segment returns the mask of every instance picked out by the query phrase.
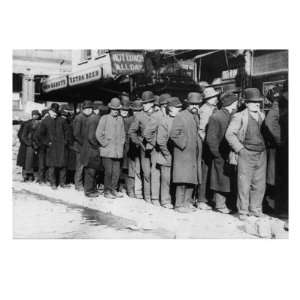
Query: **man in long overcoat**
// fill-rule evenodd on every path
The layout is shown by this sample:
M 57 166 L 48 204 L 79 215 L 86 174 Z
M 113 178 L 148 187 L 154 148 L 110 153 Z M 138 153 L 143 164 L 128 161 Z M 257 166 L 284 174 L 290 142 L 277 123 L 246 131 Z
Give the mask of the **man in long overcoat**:
M 22 134 L 22 141 L 25 143 L 26 147 L 26 156 L 24 168 L 25 172 L 25 180 L 29 180 L 33 181 L 34 179 L 34 174 L 38 169 L 38 159 L 37 152 L 38 146 L 35 141 L 34 138 L 35 133 L 38 127 L 39 120 L 40 118 L 40 114 L 38 110 L 33 110 L 32 113 L 32 119 L 27 122 L 26 123 L 23 129 Z
M 230 121 L 231 114 L 237 109 L 238 100 L 237 95 L 231 92 L 227 92 L 222 95 L 220 101 L 221 99 L 222 108 L 214 113 L 210 118 L 208 125 L 206 137 L 206 141 L 213 158 L 211 168 L 210 187 L 214 192 L 215 209 L 222 213 L 231 213 L 226 204 L 226 200 L 232 191 L 232 180 L 234 174 L 232 168 L 228 163 L 228 161 L 230 150 L 230 146 L 225 138 L 225 134 Z
M 41 123 L 39 130 L 40 139 L 46 147 L 46 164 L 49 168 L 48 172 L 51 186 L 53 189 L 57 189 L 56 178 L 56 170 L 59 174 L 59 184 L 62 188 L 66 187 L 66 175 L 67 153 L 67 148 L 70 141 L 70 132 L 66 122 L 63 118 L 59 116 L 59 105 L 56 103 L 52 103 L 49 112 L 49 116 L 46 117 Z
M 81 150 L 81 163 L 84 167 L 84 191 L 86 196 L 91 198 L 99 196 L 97 189 L 96 178 L 96 171 L 100 170 L 101 164 L 101 160 L 99 150 L 100 145 L 96 137 L 96 131 L 100 118 L 99 108 L 103 104 L 96 100 L 93 104 L 93 109 L 94 113 L 87 118 L 87 124 L 83 133 L 84 138 L 83 143 Z
M 198 113 L 202 98 L 199 93 L 190 93 L 187 100 L 188 106 L 186 109 L 177 114 L 173 122 L 170 137 L 174 144 L 174 151 L 172 179 L 174 184 L 176 184 L 176 193 L 175 210 L 184 213 L 194 211 L 193 203 L 193 193 L 196 186 L 201 184 L 201 167 L 202 143 L 198 133 L 199 119 Z
M 22 121 L 22 122 L 19 129 L 17 134 L 20 144 L 17 157 L 17 162 L 16 164 L 22 168 L 22 176 L 24 181 L 26 181 L 27 175 L 26 177 L 25 170 L 26 152 L 26 145 L 24 141 L 22 139 L 22 134 L 25 125 L 29 120 L 25 121 Z
M 136 115 L 129 129 L 129 134 L 132 142 L 136 144 L 140 149 L 141 164 L 143 173 L 144 200 L 151 203 L 155 205 L 159 205 L 160 175 L 159 170 L 157 166 L 157 161 L 158 153 L 156 148 L 154 147 L 156 134 L 153 139 L 152 132 L 147 130 L 149 125 L 153 122 L 160 123 L 162 115 L 161 111 L 154 111 L 154 107 L 153 107 L 155 99 L 154 94 L 150 91 L 145 91 L 142 95 L 143 110 L 140 114 Z
M 76 154 L 76 166 L 75 173 L 74 177 L 75 189 L 80 191 L 83 190 L 83 169 L 84 167 L 81 162 L 81 149 L 83 144 L 84 134 L 82 133 L 86 132 L 87 120 L 88 117 L 92 114 L 93 110 L 93 105 L 91 101 L 87 100 L 85 100 L 81 106 L 82 110 L 75 118 L 72 125 L 73 125 L 73 134 L 74 140 L 73 149 L 75 150 Z
M 98 125 L 96 131 L 96 137 L 100 145 L 100 156 L 101 156 L 105 172 L 104 181 L 104 197 L 113 199 L 116 198 L 123 197 L 122 193 L 118 192 L 118 186 L 120 174 L 120 164 L 123 157 L 124 146 L 125 140 L 125 134 L 124 123 L 122 118 L 119 114 L 119 112 L 121 105 L 119 98 L 113 98 L 108 105 L 110 109 L 110 113 L 101 117 Z

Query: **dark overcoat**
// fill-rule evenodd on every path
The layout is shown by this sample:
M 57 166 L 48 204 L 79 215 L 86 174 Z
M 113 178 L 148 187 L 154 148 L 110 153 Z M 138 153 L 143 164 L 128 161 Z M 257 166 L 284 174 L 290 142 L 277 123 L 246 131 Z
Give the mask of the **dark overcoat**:
M 200 137 L 198 133 L 199 119 L 197 115 L 193 114 L 186 109 L 178 113 L 174 119 L 171 130 L 170 135 L 171 140 L 174 142 L 173 163 L 173 170 L 172 174 L 174 183 L 201 184 L 201 165 L 202 147 L 202 143 Z
M 37 156 L 38 145 L 35 140 L 35 138 L 36 132 L 39 126 L 40 121 L 36 120 L 29 120 L 24 126 L 22 133 L 22 141 L 25 143 L 26 147 L 25 169 L 32 172 L 38 169 L 38 154 Z
M 75 117 L 72 123 L 73 131 L 73 135 L 74 139 L 73 148 L 76 152 L 80 153 L 82 145 L 83 145 L 84 134 L 86 131 L 87 122 L 88 116 L 87 116 L 81 112 L 77 115 Z
M 29 121 L 25 121 L 21 123 L 19 130 L 17 135 L 20 142 L 20 146 L 18 151 L 17 160 L 17 166 L 24 167 L 25 167 L 26 153 L 26 145 L 22 139 L 22 134 L 25 124 Z
M 81 150 L 81 162 L 84 166 L 95 169 L 100 169 L 101 165 L 100 164 L 101 161 L 99 149 L 100 145 L 95 135 L 98 124 L 100 119 L 100 115 L 97 115 L 93 114 L 87 118 L 87 122 L 83 132 L 84 136 L 83 140 L 83 144 Z
M 212 155 L 211 175 L 210 182 L 210 188 L 215 191 L 227 193 L 231 191 L 231 180 L 232 176 L 231 172 L 231 168 L 228 163 L 228 161 L 230 150 L 230 146 L 225 138 L 225 134 L 230 121 L 230 113 L 224 108 L 215 112 L 210 118 L 207 129 L 206 141 L 209 149 Z
M 70 128 L 69 128 L 66 120 L 61 117 L 53 118 L 49 116 L 42 120 L 41 124 L 39 128 L 39 135 L 42 142 L 46 147 L 46 165 L 49 167 L 66 167 L 67 163 L 68 156 L 68 152 L 67 148 L 68 148 L 71 142 Z
M 131 141 L 129 133 L 129 129 L 134 119 L 134 116 L 130 116 L 123 118 L 124 123 L 125 135 L 124 154 L 123 152 L 122 167 L 124 169 L 128 169 L 129 165 L 129 159 L 133 157 L 131 155 L 133 154 L 131 150 L 135 151 L 133 150 L 136 148 Z

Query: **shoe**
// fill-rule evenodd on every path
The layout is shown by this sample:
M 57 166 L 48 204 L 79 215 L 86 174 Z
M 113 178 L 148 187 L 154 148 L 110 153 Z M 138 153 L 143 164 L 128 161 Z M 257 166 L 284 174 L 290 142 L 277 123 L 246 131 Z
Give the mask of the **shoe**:
M 173 205 L 171 203 L 167 203 L 162 205 L 161 206 L 167 209 L 173 209 Z
M 91 198 L 95 198 L 99 196 L 99 194 L 95 192 L 93 192 L 85 194 L 86 197 Z
M 64 188 L 69 188 L 72 187 L 68 184 L 61 184 L 60 187 L 61 188 L 66 189 Z
M 55 185 L 51 185 L 52 190 L 57 190 L 57 186 Z
M 124 197 L 123 193 L 119 192 L 115 190 L 114 190 L 110 193 L 117 198 L 121 198 Z
M 259 218 L 263 218 L 268 216 L 262 212 L 250 212 L 250 214 L 248 215 L 253 216 Z
M 221 213 L 224 214 L 230 214 L 231 211 L 226 207 L 224 208 L 217 208 L 215 209 L 216 211 Z
M 188 207 L 178 207 L 174 209 L 176 212 L 183 213 L 189 213 L 194 212 L 194 210 Z
M 239 214 L 239 219 L 242 221 L 246 221 L 248 219 L 248 215 L 246 214 Z
M 151 201 L 154 206 L 160 206 L 160 204 L 159 200 L 155 199 L 154 199 Z
M 198 202 L 197 204 L 197 208 L 201 210 L 212 210 L 212 207 L 207 204 L 204 202 Z
M 187 203 L 187 205 L 186 206 L 193 211 L 196 211 L 198 209 L 191 203 Z
M 116 198 L 112 193 L 108 192 L 104 192 L 104 197 L 108 199 L 116 199 Z
M 83 191 L 84 190 L 83 186 L 79 186 L 74 188 L 78 191 Z

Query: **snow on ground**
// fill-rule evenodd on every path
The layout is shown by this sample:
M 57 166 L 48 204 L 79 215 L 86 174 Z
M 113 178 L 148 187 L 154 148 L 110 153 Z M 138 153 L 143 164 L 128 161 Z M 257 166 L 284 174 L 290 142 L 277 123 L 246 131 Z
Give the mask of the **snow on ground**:
M 178 238 L 254 238 L 255 236 L 246 233 L 243 228 L 244 223 L 234 216 L 230 215 L 225 215 L 212 211 L 202 211 L 198 210 L 195 212 L 187 214 L 182 214 L 165 208 L 154 206 L 143 201 L 143 200 L 126 197 L 117 199 L 107 199 L 102 196 L 90 199 L 84 196 L 83 192 L 76 191 L 73 187 L 69 189 L 62 189 L 52 190 L 49 186 L 32 183 L 13 181 L 13 189 L 16 191 L 28 191 L 35 194 L 44 196 L 59 200 L 66 203 L 96 210 L 134 221 L 136 223 L 129 226 L 136 230 L 155 230 L 159 231 L 164 230 L 170 233 L 169 237 Z

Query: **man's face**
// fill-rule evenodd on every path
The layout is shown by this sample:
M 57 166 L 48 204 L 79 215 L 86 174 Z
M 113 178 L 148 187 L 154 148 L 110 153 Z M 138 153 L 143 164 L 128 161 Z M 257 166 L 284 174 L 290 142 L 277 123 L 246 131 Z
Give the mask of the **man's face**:
M 85 108 L 84 110 L 83 108 L 83 113 L 88 116 L 92 114 L 93 110 L 92 108 Z
M 34 120 L 38 120 L 39 118 L 39 116 L 37 115 L 33 115 L 32 118 Z
M 143 110 L 146 112 L 151 112 L 153 109 L 153 105 L 155 104 L 151 103 L 146 103 L 144 104 L 143 105 Z
M 246 105 L 250 112 L 256 112 L 260 111 L 260 103 L 254 102 L 248 102 Z
M 212 105 L 217 105 L 218 101 L 218 97 L 214 97 L 212 98 L 207 100 L 207 104 L 208 103 Z
M 49 113 L 50 117 L 55 119 L 57 117 L 57 113 L 52 110 L 49 110 Z
M 181 108 L 179 107 L 171 107 L 173 106 L 169 107 L 169 114 L 171 117 L 175 117 L 178 113 L 180 110 L 181 112 Z
M 120 115 L 123 117 L 127 117 L 129 112 L 128 110 L 120 110 Z
M 118 110 L 112 109 L 111 110 L 110 114 L 114 117 L 118 116 L 119 112 Z
M 98 115 L 100 110 L 99 109 L 95 109 L 93 110 L 94 114 Z
M 197 114 L 199 111 L 199 105 L 197 104 L 190 104 L 189 107 L 189 109 L 192 113 Z

